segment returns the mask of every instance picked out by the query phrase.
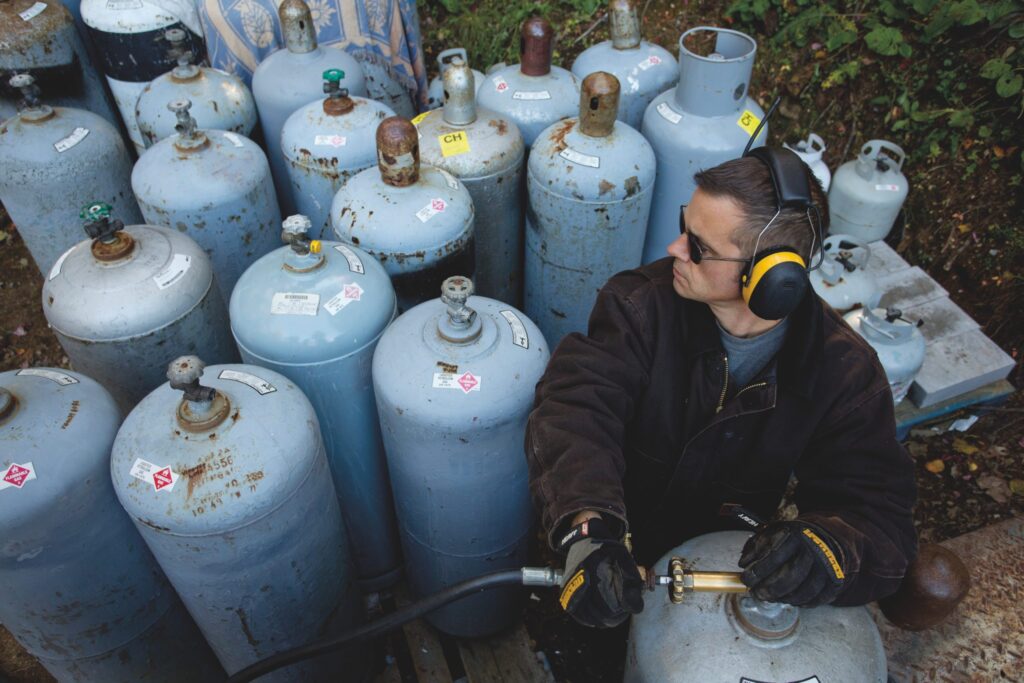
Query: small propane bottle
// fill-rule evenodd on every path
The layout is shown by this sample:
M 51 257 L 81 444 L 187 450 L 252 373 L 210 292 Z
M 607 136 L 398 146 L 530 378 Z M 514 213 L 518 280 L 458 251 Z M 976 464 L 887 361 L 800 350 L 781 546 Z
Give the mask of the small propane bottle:
M 209 255 L 217 273 L 221 292 L 226 305 L 235 282 L 247 266 L 277 246 L 281 218 L 266 156 L 254 142 L 239 134 L 220 130 L 199 130 L 190 114 L 191 102 L 186 99 L 172 101 L 166 107 L 176 115 L 178 134 L 157 142 L 137 163 L 132 173 L 132 186 L 147 223 L 175 228 L 187 234 L 198 242 Z
M 901 170 L 906 157 L 903 149 L 891 142 L 881 140 L 871 140 L 863 146 L 857 159 L 845 163 L 837 169 L 829 192 L 830 232 L 846 234 L 868 242 L 884 239 L 890 231 L 909 192 L 909 184 Z
M 884 683 L 888 680 L 885 653 L 878 630 L 868 610 L 863 607 L 830 607 L 800 608 L 785 604 L 761 602 L 744 593 L 685 592 L 681 605 L 672 601 L 668 590 L 645 594 L 643 611 L 632 618 L 626 660 L 624 683 L 689 683 L 695 681 L 789 681 L 805 683 L 831 681 Z M 740 531 L 723 531 L 693 538 L 662 557 L 652 569 L 658 575 L 670 574 L 670 560 L 681 557 L 683 566 L 707 571 L 740 571 L 737 562 L 749 533 Z
M 346 75 L 338 84 L 353 96 L 367 97 L 367 87 L 362 69 L 354 58 L 338 47 L 320 47 L 317 42 L 315 25 L 309 6 L 302 0 L 283 0 L 278 7 L 278 14 L 285 47 L 271 54 L 258 65 L 252 77 L 252 89 L 282 212 L 286 215 L 296 214 L 296 204 L 291 192 L 288 166 L 281 147 L 282 130 L 289 116 L 302 106 L 322 98 L 322 74 L 329 69 L 339 69 Z
M 522 24 L 520 48 L 521 64 L 507 66 L 490 73 L 485 84 L 478 91 L 477 102 L 483 108 L 498 112 L 516 123 L 522 133 L 526 148 L 530 147 L 540 132 L 556 121 L 574 115 L 579 93 L 579 81 L 571 72 L 551 64 L 554 37 L 551 25 L 542 17 L 530 17 Z
M 382 120 L 395 114 L 390 108 L 374 100 L 351 95 L 341 85 L 346 73 L 338 69 L 329 69 L 323 73 L 323 91 L 328 96 L 298 108 L 285 122 L 280 141 L 290 180 L 290 191 L 300 213 L 311 219 L 313 236 L 322 237 L 330 227 L 330 208 L 333 197 L 350 177 L 376 164 L 375 130 Z
M 645 110 L 653 98 L 676 85 L 679 79 L 679 69 L 678 62 L 669 51 L 658 45 L 642 40 L 639 20 L 633 0 L 610 0 L 608 14 L 610 21 L 610 40 L 595 45 L 582 52 L 572 65 L 572 72 L 580 81 L 590 74 L 601 71 L 614 75 L 620 82 L 622 90 L 617 118 L 638 131 L 641 127 Z
M 225 363 L 239 359 L 226 321 L 226 311 L 208 256 L 192 239 L 176 230 L 150 225 L 125 225 L 119 220 L 110 220 L 110 206 L 97 202 L 82 209 L 86 232 L 91 239 L 76 244 L 58 260 L 43 285 L 42 310 L 73 366 L 102 383 L 112 393 L 125 414 L 163 380 L 165 368 L 176 348 L 192 350 Z
M 846 235 L 833 235 L 828 236 L 823 242 L 820 267 L 816 268 L 810 272 L 810 281 L 815 292 L 836 311 L 842 314 L 856 307 L 872 308 L 877 306 L 882 296 L 882 292 L 873 273 L 866 269 L 871 253 L 870 247 L 862 241 Z
M 131 161 L 119 132 L 98 115 L 83 110 L 45 105 L 39 102 L 39 89 L 31 75 L 19 74 L 10 79 L 10 84 L 23 92 L 20 113 L 0 125 L 0 198 L 42 273 L 47 273 L 63 252 L 81 239 L 77 207 L 97 199 L 110 205 L 129 222 L 141 222 L 141 214 L 130 185 Z
M 190 113 L 196 120 L 199 128 L 231 131 L 251 138 L 257 121 L 255 103 L 246 85 L 236 76 L 221 70 L 194 64 L 194 54 L 187 48 L 185 30 L 178 28 L 167 30 L 164 37 L 169 45 L 168 57 L 178 63 L 172 70 L 161 75 L 145 86 L 135 106 L 135 115 L 144 145 L 148 148 L 160 140 L 175 135 L 177 120 L 167 109 L 167 103 L 176 100 L 187 99 L 194 103 Z
M 301 391 L 282 374 L 249 365 L 220 365 L 205 367 L 199 357 L 185 356 L 171 362 L 167 375 L 170 382 L 155 389 L 127 417 L 114 442 L 110 468 L 116 494 L 229 675 L 263 658 L 358 624 L 360 603 L 346 537 L 314 410 Z M 270 682 L 333 682 L 342 670 L 355 682 L 361 658 L 353 653 L 336 653 L 300 663 L 261 679 Z
M 548 362 L 549 352 L 540 330 L 519 311 L 492 299 L 472 296 L 472 284 L 467 278 L 453 277 L 444 282 L 441 299 L 425 302 L 399 317 L 383 334 L 373 357 L 373 380 L 411 590 L 418 596 L 427 596 L 453 584 L 488 572 L 521 567 L 525 562 L 532 517 L 522 447 L 527 416 L 532 407 L 534 387 Z M 489 591 L 458 601 L 426 616 L 441 631 L 460 637 L 486 636 L 507 626 L 517 616 L 518 590 L 512 588 Z
M 797 154 L 810 168 L 821 184 L 822 189 L 827 193 L 831 183 L 831 173 L 823 158 L 826 147 L 823 139 L 818 135 L 812 132 L 808 136 L 806 140 L 802 140 L 792 144 L 785 143 L 783 146 Z
M 867 307 L 852 311 L 844 315 L 844 320 L 867 341 L 876 352 L 883 367 L 893 393 L 894 403 L 899 404 L 906 396 L 914 380 L 924 363 L 926 351 L 926 341 L 918 328 L 922 322 L 914 323 L 903 318 L 901 310 L 894 308 L 884 309 Z
M 290 245 L 263 256 L 241 276 L 232 294 L 230 311 L 232 330 L 245 362 L 274 370 L 291 379 L 307 396 L 317 412 L 339 502 L 351 538 L 360 584 L 366 590 L 378 590 L 395 582 L 401 563 L 391 494 L 372 389 L 371 360 L 381 334 L 396 315 L 396 297 L 384 267 L 356 247 L 333 242 L 307 241 L 310 219 L 300 215 L 284 220 L 282 238 Z
M 197 63 L 205 59 L 205 43 L 194 0 L 82 0 L 80 7 L 82 18 L 89 30 L 90 38 L 102 62 L 102 68 L 131 140 L 140 156 L 146 147 L 135 117 L 135 107 L 139 97 L 149 82 L 175 67 L 175 60 L 168 57 L 164 37 L 167 29 L 178 28 L 185 30 L 187 47 L 195 56 Z
M 471 197 L 465 186 L 448 172 L 426 164 L 421 165 L 417 131 L 410 122 L 399 117 L 391 117 L 381 122 L 376 133 L 378 167 L 366 169 L 350 179 L 335 195 L 331 210 L 332 229 L 337 239 L 357 246 L 381 262 L 392 279 L 398 298 L 399 311 L 404 311 L 429 298 L 446 278 L 458 272 L 472 272 L 474 260 L 474 209 Z
M 500 114 L 475 106 L 474 74 L 457 55 L 444 72 L 444 112 L 419 117 L 416 123 L 420 136 L 420 149 L 422 162 L 447 170 L 462 182 L 471 195 L 476 215 L 475 257 L 476 269 L 475 284 L 481 295 L 500 300 L 512 305 L 519 305 L 522 297 L 523 221 L 522 199 L 523 195 L 525 149 L 522 137 L 515 123 Z
M 84 375 L 59 369 L 31 368 L 0 373 L 0 519 L 5 534 L 0 551 L 0 620 L 20 644 L 61 683 L 80 681 L 173 683 L 180 680 L 208 683 L 224 680 L 221 667 L 117 500 L 109 476 L 110 451 L 123 417 L 107 390 Z
M 458 47 L 441 51 L 437 57 L 439 75 L 430 81 L 428 89 L 428 101 L 427 110 L 433 110 L 441 107 L 445 104 L 444 89 L 444 76 L 454 59 L 460 59 L 465 66 L 469 63 L 465 48 Z M 475 88 L 473 93 L 474 99 L 485 81 L 485 75 L 474 68 L 472 72 Z
M 527 179 L 529 208 L 527 218 L 525 270 L 525 310 L 543 332 L 549 344 L 556 345 L 567 333 L 584 331 L 598 291 L 614 273 L 640 265 L 655 178 L 655 154 L 641 134 L 616 118 L 620 84 L 614 75 L 598 71 L 584 79 L 578 116 L 555 123 L 537 137 L 529 157 Z
M 60 3 L 45 3 L 35 0 L 0 0 L 0 24 L 3 28 L 3 48 L 0 52 L 0 74 L 28 74 L 33 76 L 48 93 L 48 100 L 51 104 L 90 111 L 102 117 L 116 130 L 120 130 L 121 120 L 105 89 L 102 76 L 95 68 L 85 45 L 76 28 L 74 19 L 68 9 Z M 17 87 L 10 87 L 6 77 L 0 80 L 0 109 L 7 109 L 10 114 L 21 97 Z M 5 117 L 0 112 L 0 121 Z
M 739 157 L 765 114 L 748 93 L 757 47 L 755 39 L 737 31 L 701 26 L 686 31 L 679 39 L 679 84 L 653 99 L 644 114 L 642 132 L 653 148 L 657 159 L 658 170 L 644 251 L 643 262 L 648 263 L 666 256 L 667 246 L 679 236 L 679 206 L 688 203 L 696 187 L 692 176 L 697 170 L 711 168 L 728 160 Z M 715 37 L 714 49 L 702 55 L 696 45 Z M 769 131 L 766 123 L 753 146 L 763 145 Z

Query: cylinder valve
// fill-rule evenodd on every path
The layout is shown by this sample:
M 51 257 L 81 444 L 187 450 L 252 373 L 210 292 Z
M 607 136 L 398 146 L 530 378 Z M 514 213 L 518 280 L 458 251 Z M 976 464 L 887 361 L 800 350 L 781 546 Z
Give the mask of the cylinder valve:
M 230 402 L 224 394 L 211 387 L 202 386 L 199 382 L 206 364 L 197 356 L 182 356 L 169 363 L 167 374 L 170 388 L 183 391 L 183 397 L 178 406 L 177 413 L 177 420 L 180 426 L 191 432 L 200 432 L 215 428 L 225 420 L 230 410 Z

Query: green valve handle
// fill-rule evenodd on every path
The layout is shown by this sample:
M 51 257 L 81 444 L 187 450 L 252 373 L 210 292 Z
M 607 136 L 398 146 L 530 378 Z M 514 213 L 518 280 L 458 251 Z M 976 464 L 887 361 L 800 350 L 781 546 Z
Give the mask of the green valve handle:
M 109 218 L 112 212 L 112 207 L 106 203 L 100 202 L 95 202 L 83 206 L 79 214 L 81 219 L 89 221 L 96 221 L 105 218 Z
M 323 72 L 322 76 L 324 80 L 334 83 L 338 83 L 345 78 L 345 72 L 340 69 L 328 69 Z

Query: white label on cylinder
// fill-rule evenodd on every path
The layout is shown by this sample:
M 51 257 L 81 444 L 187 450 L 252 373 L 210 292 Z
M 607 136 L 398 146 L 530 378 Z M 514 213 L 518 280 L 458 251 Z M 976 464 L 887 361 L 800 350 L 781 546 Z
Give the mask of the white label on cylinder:
M 344 146 L 348 143 L 346 137 L 334 134 L 335 135 L 316 135 L 314 139 L 314 144 L 318 146 L 331 146 L 336 148 Z
M 230 141 L 235 147 L 240 148 L 244 146 L 244 144 L 240 137 L 236 134 L 231 132 L 224 132 L 224 137 Z
M 459 184 L 457 179 L 453 175 L 446 171 L 442 169 L 438 169 L 441 173 L 450 189 L 457 191 L 459 188 Z
M 460 375 L 453 373 L 434 373 L 432 383 L 432 387 L 436 389 L 457 389 L 467 394 L 473 391 L 480 391 L 481 377 L 467 371 Z
M 637 65 L 640 70 L 645 71 L 652 67 L 662 63 L 662 59 L 655 55 L 650 55 L 648 58 L 642 61 Z
M 514 344 L 524 349 L 529 349 L 529 338 L 525 326 L 517 315 L 512 310 L 502 310 L 500 313 L 508 323 L 511 329 L 513 337 L 511 338 Z
M 265 380 L 254 375 L 244 372 L 232 370 L 222 370 L 218 376 L 219 379 L 234 381 L 244 384 L 254 389 L 261 395 L 266 395 L 277 391 L 276 387 Z
M 336 245 L 334 248 L 346 258 L 350 271 L 360 274 L 364 274 L 364 267 L 359 257 L 351 249 L 344 245 Z
M 677 124 L 681 121 L 682 117 L 681 115 L 673 111 L 669 105 L 665 102 L 661 102 L 656 108 L 657 112 L 664 118 L 673 124 Z
M 513 93 L 512 98 L 518 100 L 547 100 L 552 98 L 548 90 L 541 91 L 517 91 Z
M 585 166 L 595 168 L 600 168 L 600 158 L 596 156 L 587 155 L 567 147 L 559 153 L 559 156 L 574 163 Z
M 353 302 L 361 300 L 361 297 L 364 291 L 358 283 L 345 284 L 341 291 L 324 304 L 324 309 L 329 312 L 332 316 Z
M 60 273 L 64 262 L 71 253 L 77 246 L 76 244 L 62 254 L 53 265 L 47 279 L 52 280 L 57 277 Z
M 48 379 L 62 386 L 80 383 L 78 379 L 64 373 L 46 369 L 36 368 L 23 369 L 16 373 L 19 376 L 36 376 Z
M 166 268 L 152 278 L 158 288 L 162 290 L 171 286 L 180 280 L 189 269 L 191 264 L 191 259 L 189 255 L 175 253 Z
M 138 458 L 134 463 L 130 471 L 131 476 L 152 485 L 155 491 L 172 491 L 180 475 L 176 473 L 168 466 L 160 466 Z
M 0 491 L 10 488 L 14 488 L 21 489 L 27 481 L 35 480 L 36 476 L 33 464 L 30 461 L 22 464 L 14 463 L 4 470 L 2 470 L 3 474 L 0 478 Z
M 76 127 L 73 132 L 66 137 L 58 141 L 53 145 L 58 153 L 62 153 L 72 148 L 82 141 L 89 133 L 89 130 L 83 127 Z
M 107 0 L 106 5 L 107 9 L 117 11 L 121 10 L 140 9 L 144 6 L 142 0 Z
M 496 91 L 500 93 L 506 91 L 509 87 L 506 81 L 501 76 L 497 76 L 491 81 L 494 83 Z
M 441 198 L 433 198 L 428 204 L 415 213 L 416 217 L 422 222 L 425 223 L 439 213 L 444 212 L 448 204 Z
M 318 311 L 320 295 L 311 293 L 277 292 L 272 297 L 270 312 L 275 315 L 299 315 L 316 316 Z
M 19 16 L 26 22 L 37 16 L 46 9 L 47 5 L 41 2 L 37 2 L 27 9 L 19 13 Z
M 896 192 L 900 191 L 900 186 L 895 184 L 875 184 L 875 191 L 889 191 Z

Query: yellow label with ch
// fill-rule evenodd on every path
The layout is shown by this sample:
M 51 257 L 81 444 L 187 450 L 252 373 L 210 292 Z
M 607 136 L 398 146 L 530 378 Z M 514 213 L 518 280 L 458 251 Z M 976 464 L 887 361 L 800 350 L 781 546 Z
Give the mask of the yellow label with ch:
M 466 153 L 470 151 L 468 136 L 463 130 L 454 132 L 442 134 L 437 137 L 443 157 L 448 157 Z
M 744 129 L 749 135 L 752 135 L 761 121 L 754 113 L 745 109 L 737 121 L 737 125 Z

